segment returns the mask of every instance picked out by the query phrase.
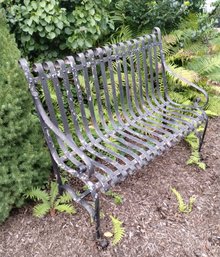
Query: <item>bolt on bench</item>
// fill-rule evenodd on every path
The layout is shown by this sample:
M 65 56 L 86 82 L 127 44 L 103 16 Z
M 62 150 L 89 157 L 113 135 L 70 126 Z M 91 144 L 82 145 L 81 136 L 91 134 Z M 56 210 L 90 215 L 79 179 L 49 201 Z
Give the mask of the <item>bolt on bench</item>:
M 166 72 L 173 74 L 166 65 L 163 53 L 161 35 L 159 28 L 154 28 L 153 33 L 125 42 L 88 51 L 53 62 L 49 61 L 42 64 L 37 63 L 30 69 L 25 59 L 20 59 L 20 64 L 25 73 L 51 156 L 54 170 L 58 183 L 60 193 L 67 191 L 72 197 L 74 201 L 82 205 L 96 222 L 96 238 L 101 239 L 100 224 L 99 192 L 108 190 L 117 183 L 122 181 L 128 176 L 178 142 L 193 131 L 197 132 L 198 127 L 203 126 L 203 131 L 196 133 L 200 142 L 199 151 L 203 142 L 208 120 L 204 110 L 208 102 L 208 95 L 204 90 L 180 77 L 177 79 L 182 80 L 194 89 L 203 94 L 204 104 L 200 106 L 200 100 L 196 99 L 191 106 L 181 105 L 171 100 L 169 96 Z M 62 184 L 60 173 L 61 169 L 72 175 L 87 187 L 79 192 L 68 184 Z M 88 195 L 92 197 L 94 205 L 86 200 Z

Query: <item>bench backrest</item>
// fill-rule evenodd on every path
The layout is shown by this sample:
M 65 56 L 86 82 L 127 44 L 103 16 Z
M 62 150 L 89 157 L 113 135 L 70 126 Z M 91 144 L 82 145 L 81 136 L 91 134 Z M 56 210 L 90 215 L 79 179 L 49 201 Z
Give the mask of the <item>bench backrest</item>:
M 95 139 L 102 130 L 109 131 L 115 126 L 119 125 L 119 119 L 123 120 L 125 116 L 132 118 L 132 114 L 136 114 L 142 110 L 144 104 L 150 108 L 154 104 L 162 103 L 167 92 L 161 37 L 160 30 L 155 27 L 152 34 L 143 36 L 136 39 L 113 45 L 86 51 L 85 53 L 80 53 L 74 56 L 69 56 L 62 60 L 58 60 L 54 62 L 49 61 L 42 64 L 38 63 L 34 65 L 30 72 L 27 62 L 23 59 L 20 62 L 28 80 L 30 88 L 39 116 L 41 116 L 44 109 L 54 126 L 63 132 L 69 140 L 73 140 L 76 145 L 81 145 L 83 141 L 90 141 L 91 137 Z M 50 148 L 55 152 L 54 139 L 42 118 L 41 120 L 42 126 Z M 68 151 L 64 143 L 59 140 L 58 141 L 62 151 Z

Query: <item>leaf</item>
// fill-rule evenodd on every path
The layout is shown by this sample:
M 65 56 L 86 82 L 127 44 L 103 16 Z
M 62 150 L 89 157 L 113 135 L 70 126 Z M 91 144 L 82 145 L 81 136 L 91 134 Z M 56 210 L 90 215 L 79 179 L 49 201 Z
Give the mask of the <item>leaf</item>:
M 72 34 L 72 30 L 71 29 L 67 27 L 68 28 L 64 28 L 66 29 L 64 30 L 67 35 L 71 35 Z
M 94 18 L 96 21 L 100 21 L 101 20 L 101 16 L 98 14 L 97 13 L 94 17 Z
M 72 201 L 73 200 L 69 193 L 63 193 L 63 195 L 59 196 L 60 197 L 56 200 L 55 205 L 56 206 L 58 206 L 60 204 L 68 203 Z
M 110 216 L 110 217 L 112 221 L 113 228 L 113 232 L 114 236 L 112 241 L 113 245 L 115 245 L 120 242 L 124 235 L 125 231 L 123 227 L 122 226 L 122 222 L 116 218 L 112 216 Z
M 108 231 L 104 233 L 104 236 L 108 238 L 114 237 L 112 236 L 114 235 L 110 232 Z
M 49 23 L 51 22 L 51 16 L 47 16 L 45 19 L 46 22 Z
M 76 212 L 75 208 L 71 205 L 63 204 L 61 204 L 57 206 L 54 208 L 60 212 L 65 212 L 69 214 L 75 214 Z
M 51 182 L 50 197 L 50 206 L 53 207 L 55 203 L 56 198 L 58 194 L 58 186 L 56 182 Z
M 57 36 L 56 35 L 54 32 L 50 32 L 48 36 L 49 36 L 49 39 L 53 39 Z
M 56 23 L 57 27 L 61 30 L 63 29 L 63 22 L 62 21 L 58 21 L 60 22 Z
M 30 0 L 24 0 L 24 3 L 27 7 L 30 3 Z
M 105 195 L 112 197 L 114 200 L 115 204 L 118 204 L 116 205 L 122 204 L 123 200 L 122 196 L 110 190 L 104 194 L 107 194 Z
M 188 212 L 191 212 L 192 210 L 193 205 L 196 200 L 197 199 L 193 196 L 191 197 L 190 198 L 189 203 Z
M 182 67 L 178 67 L 175 65 L 173 65 L 169 64 L 170 67 L 173 72 L 179 76 L 186 79 L 187 80 L 191 82 L 197 82 L 199 80 L 199 76 L 197 72 L 190 70 L 185 69 L 187 68 Z M 188 86 L 188 84 L 174 76 L 171 76 L 174 81 L 174 82 L 178 82 L 185 86 Z M 170 74 L 169 75 L 170 77 Z
M 26 195 L 25 196 L 31 199 L 40 201 L 40 200 L 46 203 L 47 202 L 49 201 L 49 195 L 44 191 L 38 188 L 35 188 L 30 191 L 31 192 L 26 193 Z
M 27 21 L 26 19 L 26 24 L 30 27 L 32 24 L 33 19 L 32 21 L 32 19 L 28 19 Z
M 199 144 L 199 140 L 195 134 L 195 132 L 194 134 L 193 132 L 189 134 L 185 139 L 186 142 L 191 146 L 193 151 L 196 150 L 198 150 Z
M 175 195 L 178 202 L 178 207 L 180 212 L 185 212 L 187 211 L 187 207 L 186 204 L 185 204 L 183 199 L 179 192 L 174 188 L 171 188 L 171 190 Z
M 46 3 L 45 1 L 41 1 L 40 4 L 40 5 L 43 9 L 44 7 L 45 9 Z
M 36 217 L 40 218 L 44 216 L 49 212 L 50 208 L 50 206 L 48 202 L 44 202 L 46 203 L 37 204 L 33 209 L 33 215 Z
M 211 117 L 217 117 L 218 115 L 218 114 L 210 110 L 207 110 L 205 111 L 208 116 Z
M 47 25 L 45 28 L 47 32 L 52 32 L 50 31 L 54 30 L 54 26 L 52 25 Z
M 198 164 L 199 168 L 203 169 L 201 170 L 206 170 L 206 164 L 202 162 L 199 162 Z
M 190 204 L 185 204 L 181 195 L 175 188 L 171 188 L 171 190 L 175 195 L 177 199 L 179 207 L 179 211 L 185 213 L 190 213 L 192 211 L 193 203 L 195 202 L 196 198 L 192 196 L 191 198 L 190 196 L 189 203 Z
M 37 8 L 37 4 L 36 1 L 32 1 L 31 3 L 31 7 L 32 6 L 34 10 L 37 10 L 38 6 Z
M 95 14 L 95 10 L 93 8 L 89 10 L 90 15 L 93 16 Z

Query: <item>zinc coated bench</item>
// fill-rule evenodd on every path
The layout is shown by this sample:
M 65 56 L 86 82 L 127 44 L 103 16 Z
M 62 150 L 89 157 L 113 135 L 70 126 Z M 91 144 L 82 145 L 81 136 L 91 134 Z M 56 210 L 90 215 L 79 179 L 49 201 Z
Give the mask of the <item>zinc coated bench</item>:
M 96 222 L 96 238 L 101 239 L 100 222 L 99 191 L 106 191 L 148 163 L 167 149 L 174 145 L 193 131 L 197 132 L 198 127 L 203 126 L 203 131 L 195 134 L 199 137 L 199 150 L 200 152 L 206 130 L 208 120 L 204 110 L 208 102 L 208 95 L 203 89 L 181 77 L 177 78 L 203 94 L 204 105 L 200 105 L 201 101 L 197 97 L 191 106 L 178 104 L 170 99 L 167 73 L 174 75 L 166 64 L 162 48 L 161 34 L 159 28 L 154 28 L 152 34 L 143 36 L 136 39 L 88 51 L 71 56 L 67 56 L 64 60 L 50 61 L 35 64 L 30 68 L 25 58 L 20 60 L 20 64 L 25 73 L 51 156 L 54 170 L 57 180 L 60 194 L 65 190 L 69 192 L 74 201 L 82 205 Z M 60 169 L 74 176 L 81 188 L 75 188 L 68 183 L 62 184 L 60 173 Z M 93 198 L 94 205 L 87 200 L 89 195 Z

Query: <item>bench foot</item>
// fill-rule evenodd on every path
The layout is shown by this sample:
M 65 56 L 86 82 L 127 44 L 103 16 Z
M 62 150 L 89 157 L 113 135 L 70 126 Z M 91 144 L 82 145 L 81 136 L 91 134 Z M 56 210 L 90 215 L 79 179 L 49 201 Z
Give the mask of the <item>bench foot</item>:
M 96 240 L 97 247 L 102 249 L 103 250 L 107 248 L 109 244 L 108 240 L 105 239 L 105 238 L 101 238 L 103 239 Z
M 100 202 L 98 192 L 94 193 L 93 197 L 95 204 L 95 214 L 94 212 L 95 229 L 96 229 L 95 232 L 96 243 L 99 248 L 104 249 L 109 245 L 109 242 L 104 238 L 103 237 L 101 233 L 100 218 Z

